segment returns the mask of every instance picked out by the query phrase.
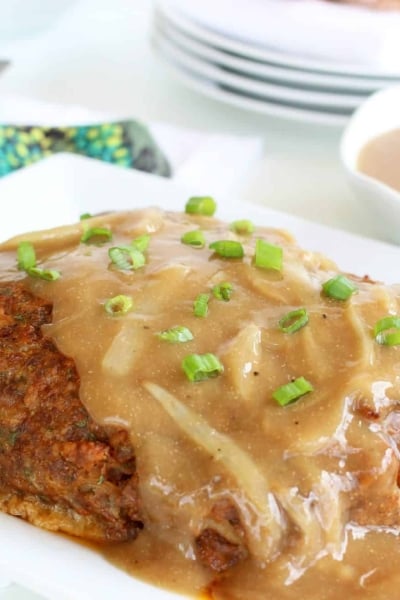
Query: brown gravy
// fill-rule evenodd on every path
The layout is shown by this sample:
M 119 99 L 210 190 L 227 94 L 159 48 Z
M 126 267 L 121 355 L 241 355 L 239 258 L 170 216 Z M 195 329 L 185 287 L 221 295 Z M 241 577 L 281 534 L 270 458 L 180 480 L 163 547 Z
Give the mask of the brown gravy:
M 382 182 L 400 192 L 400 128 L 384 133 L 370 140 L 362 149 L 359 155 L 357 166 L 358 170 L 363 173 Z
M 122 272 L 109 267 L 108 244 L 99 246 L 79 244 L 82 225 L 31 236 L 37 253 L 46 268 L 58 269 L 63 275 L 55 282 L 27 279 L 30 290 L 54 304 L 54 323 L 45 329 L 64 353 L 74 358 L 81 377 L 81 398 L 94 418 L 103 423 L 121 423 L 129 429 L 136 451 L 146 528 L 136 541 L 101 549 L 105 556 L 123 569 L 158 585 L 196 596 L 206 592 L 215 600 L 331 600 L 341 597 L 380 600 L 394 598 L 400 586 L 400 497 L 397 484 L 400 435 L 400 348 L 377 345 L 370 332 L 379 318 L 399 311 L 397 289 L 357 280 L 358 292 L 344 303 L 321 296 L 321 284 L 337 273 L 336 266 L 321 256 L 300 250 L 285 232 L 259 228 L 251 237 L 236 236 L 217 220 L 148 210 L 108 215 L 94 219 L 113 231 L 113 245 L 128 244 L 132 238 L 148 232 L 151 236 L 146 265 L 137 271 Z M 244 529 L 250 557 L 219 577 L 199 565 L 193 540 L 207 523 L 215 501 L 227 497 L 237 506 Z M 245 249 L 245 259 L 227 260 L 213 256 L 211 250 L 188 247 L 179 242 L 183 232 L 201 227 L 208 242 L 227 238 L 241 240 Z M 182 373 L 181 360 L 192 352 L 216 354 L 224 366 L 224 374 L 210 380 L 191 384 Z M 284 261 L 282 274 L 254 267 L 252 259 L 256 239 L 260 237 L 283 248 Z M 278 387 L 301 375 L 314 384 L 314 391 L 290 406 L 280 407 L 271 396 Z M 230 281 L 234 290 L 229 303 L 211 297 L 206 319 L 193 316 L 193 299 L 221 281 Z M 292 335 L 283 334 L 276 324 L 290 310 L 306 306 L 310 323 Z M 191 416 L 189 427 L 181 413 L 173 417 L 144 384 L 155 383 L 169 392 Z M 120 293 L 132 296 L 135 308 L 124 317 L 110 317 L 104 310 L 104 301 Z M 194 333 L 194 341 L 173 345 L 159 340 L 156 333 L 175 325 L 185 325 Z M 15 268 L 15 240 L 3 246 L 0 261 L 2 279 L 20 276 Z M 222 443 L 213 454 L 213 439 Z M 201 431 L 201 441 L 196 440 L 195 431 Z

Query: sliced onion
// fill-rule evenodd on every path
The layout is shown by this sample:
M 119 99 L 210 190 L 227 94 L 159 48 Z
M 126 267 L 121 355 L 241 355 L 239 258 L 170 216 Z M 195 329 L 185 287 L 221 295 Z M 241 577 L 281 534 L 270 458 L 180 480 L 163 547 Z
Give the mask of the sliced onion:
M 199 446 L 221 463 L 235 480 L 252 505 L 258 517 L 259 526 L 248 531 L 248 541 L 251 551 L 259 560 L 266 561 L 270 560 L 277 554 L 283 534 L 282 521 L 276 508 L 276 502 L 265 477 L 251 458 L 233 439 L 211 427 L 202 416 L 185 405 L 173 395 L 161 387 L 151 382 L 144 382 L 144 387 L 160 404 L 181 429 Z
M 143 329 L 138 327 L 135 322 L 130 321 L 123 323 L 118 333 L 114 338 L 109 347 L 102 361 L 102 367 L 109 375 L 116 376 L 123 376 L 128 374 L 134 366 L 136 356 L 141 353 L 143 346 Z

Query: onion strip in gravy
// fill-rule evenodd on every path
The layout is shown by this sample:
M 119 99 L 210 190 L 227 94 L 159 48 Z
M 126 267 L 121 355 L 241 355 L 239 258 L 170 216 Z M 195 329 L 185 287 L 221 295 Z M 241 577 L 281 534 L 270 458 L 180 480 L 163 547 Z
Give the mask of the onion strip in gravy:
M 284 531 L 282 526 L 283 518 L 277 521 L 276 511 L 272 509 L 272 505 L 276 506 L 276 501 L 272 503 L 273 497 L 266 479 L 246 452 L 242 449 L 229 437 L 210 427 L 203 417 L 186 406 L 173 395 L 161 387 L 151 382 L 144 382 L 144 387 L 161 405 L 182 430 L 196 443 L 223 465 L 235 479 L 240 488 L 248 498 L 257 512 L 260 525 L 258 536 L 250 535 L 248 541 L 255 556 L 262 561 L 269 561 L 277 554 Z

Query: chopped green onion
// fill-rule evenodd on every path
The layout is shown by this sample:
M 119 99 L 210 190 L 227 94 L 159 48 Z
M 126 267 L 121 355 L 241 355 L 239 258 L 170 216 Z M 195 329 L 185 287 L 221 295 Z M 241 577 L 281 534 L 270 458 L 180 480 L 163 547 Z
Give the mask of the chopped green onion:
M 358 291 L 357 286 L 351 281 L 342 275 L 338 275 L 325 282 L 322 286 L 324 294 L 329 297 L 336 300 L 345 301 L 349 299 L 351 295 Z
M 253 223 L 249 220 L 243 219 L 242 220 L 238 220 L 231 223 L 230 228 L 231 230 L 240 235 L 249 235 L 253 233 L 255 228 Z
M 203 293 L 198 295 L 194 302 L 193 306 L 194 314 L 197 317 L 201 317 L 203 318 L 207 316 L 208 312 L 208 304 L 210 296 L 210 295 L 206 293 Z
M 311 383 L 307 381 L 304 377 L 300 377 L 291 382 L 280 387 L 276 389 L 272 396 L 281 406 L 285 406 L 295 401 L 304 395 L 310 392 L 314 389 Z
M 185 212 L 189 214 L 197 214 L 207 216 L 213 216 L 217 208 L 215 200 L 211 197 L 191 197 L 187 202 L 185 208 Z
M 194 339 L 194 337 L 192 333 L 187 327 L 183 326 L 176 326 L 158 333 L 159 339 L 173 343 L 182 343 L 190 341 Z
M 197 382 L 218 376 L 219 374 L 223 373 L 224 369 L 218 358 L 213 353 L 207 353 L 202 355 L 196 354 L 191 354 L 185 357 L 182 363 L 182 367 L 188 379 L 193 382 Z
M 107 300 L 104 304 L 104 308 L 106 312 L 110 315 L 115 316 L 122 316 L 128 313 L 132 309 L 133 305 L 133 301 L 131 297 L 121 294 Z
M 80 218 L 80 221 L 86 220 L 87 219 L 92 218 L 92 215 L 89 213 L 85 213 L 81 214 L 79 218 Z
M 112 239 L 112 232 L 108 228 L 98 227 L 92 228 L 87 228 L 83 233 L 81 237 L 81 242 L 88 244 L 88 243 L 99 244 L 106 243 Z
M 60 272 L 56 270 L 45 269 L 36 267 L 36 254 L 33 246 L 30 242 L 24 241 L 18 245 L 17 252 L 18 268 L 25 271 L 29 276 L 42 279 L 48 281 L 54 281 L 60 278 Z
M 18 269 L 27 271 L 29 269 L 36 266 L 36 256 L 34 248 L 32 244 L 27 241 L 23 241 L 18 245 L 17 252 L 17 257 Z
M 183 234 L 181 238 L 181 242 L 185 244 L 193 246 L 199 248 L 203 248 L 205 245 L 205 238 L 203 232 L 199 230 L 193 230 L 195 231 L 190 231 Z
M 212 290 L 214 297 L 218 299 L 218 300 L 229 301 L 233 291 L 233 287 L 231 283 L 227 282 L 222 282 L 222 283 L 215 285 L 212 289 Z
M 283 264 L 283 249 L 279 246 L 272 244 L 261 239 L 256 239 L 255 258 L 255 265 L 260 268 L 281 271 Z
M 55 270 L 44 269 L 36 267 L 31 267 L 26 270 L 27 274 L 32 277 L 39 278 L 48 281 L 54 281 L 60 278 L 61 275 L 59 271 Z
M 279 320 L 279 327 L 282 332 L 291 334 L 297 331 L 303 327 L 308 323 L 309 319 L 307 310 L 305 308 L 301 308 L 289 312 L 285 315 Z
M 150 235 L 145 234 L 132 240 L 131 245 L 118 246 L 110 248 L 108 253 L 112 263 L 120 270 L 136 270 L 144 266 L 146 262 L 144 252 L 148 247 L 150 240 Z
M 109 249 L 108 253 L 111 261 L 119 270 L 136 270 L 144 266 L 146 261 L 144 254 L 139 250 L 132 246 L 117 246 Z
M 244 255 L 244 250 L 242 245 L 240 242 L 229 240 L 220 240 L 209 244 L 209 248 L 215 251 L 215 253 L 224 258 L 242 258 Z
M 146 251 L 149 245 L 150 239 L 150 235 L 146 234 L 144 234 L 132 240 L 131 245 L 136 249 L 143 253 L 144 252 Z
M 391 316 L 388 316 L 378 320 L 374 327 L 373 333 L 376 340 L 379 344 L 391 346 L 398 345 L 400 344 L 400 317 L 395 315 Z

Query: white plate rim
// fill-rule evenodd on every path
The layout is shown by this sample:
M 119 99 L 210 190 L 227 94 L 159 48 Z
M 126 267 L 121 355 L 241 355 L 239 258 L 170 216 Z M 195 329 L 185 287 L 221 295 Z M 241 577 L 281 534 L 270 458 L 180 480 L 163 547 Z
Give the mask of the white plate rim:
M 209 29 L 192 20 L 172 6 L 169 0 L 156 0 L 156 5 L 160 11 L 178 26 L 198 38 L 229 53 L 250 58 L 262 62 L 273 63 L 291 68 L 307 71 L 340 75 L 344 77 L 355 77 L 387 80 L 389 86 L 391 82 L 398 82 L 400 78 L 400 73 L 396 72 L 390 73 L 384 73 L 365 67 L 355 65 L 318 61 L 302 57 L 297 57 L 274 50 L 261 47 L 230 38 Z
M 164 65 L 177 80 L 192 90 L 212 99 L 252 112 L 297 121 L 301 121 L 311 123 L 317 125 L 323 125 L 335 127 L 344 127 L 350 118 L 350 115 L 338 115 L 327 112 L 320 112 L 293 107 L 289 107 L 269 102 L 267 100 L 261 101 L 245 95 L 240 96 L 229 90 L 220 89 L 215 81 L 194 75 L 188 71 L 184 70 L 174 62 L 168 59 L 159 49 L 157 40 L 152 36 L 152 46 L 159 58 L 163 61 Z
M 278 64 L 261 63 L 250 58 L 235 56 L 209 44 L 204 40 L 196 39 L 186 31 L 181 29 L 166 16 L 156 8 L 154 15 L 166 34 L 173 32 L 175 44 L 209 62 L 219 64 L 235 70 L 249 77 L 253 76 L 283 83 L 288 82 L 299 87 L 303 85 L 320 90 L 339 89 L 344 91 L 340 93 L 354 92 L 366 95 L 388 85 L 388 81 L 383 79 L 367 79 L 343 77 L 339 75 L 331 75 L 327 73 L 312 72 L 288 68 Z

